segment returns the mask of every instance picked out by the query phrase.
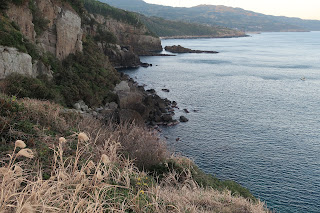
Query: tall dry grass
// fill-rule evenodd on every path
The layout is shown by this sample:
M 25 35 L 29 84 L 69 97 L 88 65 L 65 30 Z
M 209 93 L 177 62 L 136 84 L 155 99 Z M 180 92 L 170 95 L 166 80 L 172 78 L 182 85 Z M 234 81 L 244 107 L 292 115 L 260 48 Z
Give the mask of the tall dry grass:
M 21 212 L 25 213 L 42 212 L 238 212 L 252 212 L 257 213 L 266 211 L 262 203 L 252 203 L 240 197 L 234 197 L 228 192 L 220 192 L 210 189 L 204 189 L 197 186 L 185 170 L 184 182 L 178 181 L 179 174 L 171 173 L 160 184 L 153 181 L 144 173 L 139 171 L 130 160 L 119 154 L 120 144 L 110 139 L 106 140 L 103 147 L 103 154 L 96 154 L 97 149 L 101 149 L 95 142 L 97 138 L 89 138 L 82 133 L 68 138 L 60 138 L 59 145 L 53 148 L 54 153 L 51 177 L 47 180 L 42 180 L 41 169 L 36 172 L 28 170 L 28 158 L 33 156 L 21 154 L 23 150 L 27 149 L 21 142 L 17 142 L 14 150 L 7 160 L 3 162 L 0 171 L 0 212 Z M 68 147 L 71 140 L 77 140 L 77 147 L 75 155 L 70 157 L 65 157 L 64 152 Z M 93 155 L 83 155 L 89 152 Z
M 156 133 L 147 130 L 130 124 L 120 125 L 106 124 L 90 117 L 65 113 L 61 107 L 49 102 L 30 99 L 16 100 L 24 106 L 18 112 L 18 118 L 34 124 L 33 129 L 37 128 L 35 137 L 38 141 L 36 147 L 31 143 L 18 140 L 14 143 L 10 152 L 2 152 L 0 158 L 0 213 L 15 212 L 29 213 L 38 212 L 175 212 L 251 212 L 256 213 L 267 212 L 262 202 L 252 202 L 241 197 L 234 196 L 228 191 L 220 192 L 209 188 L 205 189 L 196 184 L 187 165 L 183 171 L 170 170 L 160 181 L 142 171 L 144 169 L 169 159 L 168 153 L 164 142 L 160 140 Z M 172 158 L 177 164 L 193 164 L 185 158 L 176 157 Z M 47 135 L 47 129 L 54 130 L 54 135 Z M 20 134 L 12 134 L 18 139 Z M 44 180 L 44 173 L 49 174 Z M 5 112 L 4 117 L 11 114 Z M 46 151 L 51 148 L 51 152 Z M 51 166 L 46 165 L 51 162 Z

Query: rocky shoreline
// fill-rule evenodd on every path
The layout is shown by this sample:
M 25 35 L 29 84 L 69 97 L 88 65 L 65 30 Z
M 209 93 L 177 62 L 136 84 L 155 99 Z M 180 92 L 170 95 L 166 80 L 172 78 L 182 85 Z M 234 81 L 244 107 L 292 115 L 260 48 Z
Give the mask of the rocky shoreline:
M 187 48 L 183 47 L 180 45 L 174 45 L 172 46 L 166 46 L 164 49 L 167 51 L 174 53 L 204 53 L 215 54 L 219 52 L 216 51 L 206 51 L 198 50 L 194 50 Z
M 111 121 L 119 123 L 127 123 L 125 122 L 134 123 L 140 126 L 146 126 L 151 128 L 160 130 L 158 126 L 171 126 L 179 124 L 180 122 L 186 122 L 189 120 L 182 115 L 179 120 L 174 119 L 175 111 L 178 107 L 176 101 L 171 101 L 165 98 L 161 98 L 154 89 L 145 90 L 144 86 L 137 85 L 139 84 L 127 75 L 122 73 L 121 74 L 121 82 L 117 84 L 113 92 L 117 97 L 117 101 L 108 103 L 102 106 L 92 109 L 81 100 L 74 104 L 74 109 L 71 110 L 77 112 L 77 113 L 89 115 L 106 122 Z

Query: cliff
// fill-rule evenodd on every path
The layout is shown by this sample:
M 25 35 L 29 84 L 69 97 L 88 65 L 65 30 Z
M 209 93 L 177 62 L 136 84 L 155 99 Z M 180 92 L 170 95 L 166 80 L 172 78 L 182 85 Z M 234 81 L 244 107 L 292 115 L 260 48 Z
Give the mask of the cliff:
M 71 54 L 75 54 L 83 51 L 83 42 L 89 35 L 94 39 L 102 53 L 109 57 L 111 64 L 115 67 L 136 67 L 140 65 L 140 61 L 138 55 L 147 51 L 162 51 L 160 39 L 148 34 L 151 34 L 145 26 L 140 23 L 136 24 L 120 19 L 113 14 L 124 12 L 99 3 L 93 0 L 75 1 L 71 4 L 64 1 L 48 0 L 30 0 L 19 3 L 10 3 L 10 1 L 5 1 L 8 6 L 1 10 L 7 15 L 0 17 L 7 28 L 12 28 L 16 27 L 23 37 L 23 44 L 26 41 L 36 46 L 40 56 L 50 53 L 60 60 L 64 60 Z M 2 57 L 2 67 L 11 67 L 10 73 L 22 73 L 20 68 L 15 68 L 14 64 Z M 21 52 L 20 48 L 10 42 L 2 41 L 0 45 L 12 47 L 16 47 Z M 102 37 L 109 33 L 115 40 L 101 39 L 97 39 L 98 36 Z M 23 62 L 24 65 L 29 67 L 25 73 L 30 75 L 30 64 Z M 39 65 L 32 60 L 33 70 L 36 70 Z M 4 69 L 0 69 L 2 78 L 9 73 L 7 70 L 4 75 Z M 131 14 L 125 12 L 123 16 L 135 19 Z M 106 7 L 114 13 L 105 12 L 101 13 Z M 22 51 L 27 54 L 34 58 L 28 51 Z M 11 29 L 7 31 L 3 33 L 11 33 Z M 10 20 L 5 20 L 7 16 Z M 50 71 L 50 66 L 46 68 Z M 43 73 L 40 69 L 39 73 Z

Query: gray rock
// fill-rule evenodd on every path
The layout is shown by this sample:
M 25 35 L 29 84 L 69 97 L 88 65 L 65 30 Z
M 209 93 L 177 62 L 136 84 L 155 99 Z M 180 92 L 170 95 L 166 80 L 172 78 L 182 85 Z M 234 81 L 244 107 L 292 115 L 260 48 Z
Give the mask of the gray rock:
M 126 92 L 130 92 L 130 88 L 127 81 L 121 81 L 120 83 L 115 86 L 114 91 L 117 93 L 121 91 Z
M 13 73 L 16 73 L 24 75 L 32 76 L 33 72 L 32 65 L 32 60 L 31 56 L 25 53 L 23 53 L 19 52 L 16 48 L 12 48 L 8 47 L 0 46 L 0 79 L 4 79 L 5 78 L 9 75 Z
M 162 91 L 166 92 L 170 92 L 170 90 L 168 89 L 162 89 Z
M 142 94 L 141 94 L 137 92 L 126 92 L 122 91 L 124 92 L 118 92 L 118 102 L 121 109 L 131 109 L 133 105 L 136 105 L 138 103 L 142 103 L 143 98 Z
M 88 110 L 89 112 L 89 107 L 86 105 L 82 105 L 81 108 L 82 110 L 87 112 Z
M 103 110 L 103 107 L 99 107 L 94 110 L 97 112 L 99 112 Z
M 180 119 L 178 119 L 182 122 L 188 122 L 189 120 L 184 116 L 180 116 Z
M 109 103 L 109 107 L 110 109 L 114 109 L 114 110 L 118 108 L 118 104 L 114 102 L 110 102 L 112 103 Z
M 81 110 L 81 107 L 79 103 L 75 103 L 74 106 L 75 109 L 77 110 Z

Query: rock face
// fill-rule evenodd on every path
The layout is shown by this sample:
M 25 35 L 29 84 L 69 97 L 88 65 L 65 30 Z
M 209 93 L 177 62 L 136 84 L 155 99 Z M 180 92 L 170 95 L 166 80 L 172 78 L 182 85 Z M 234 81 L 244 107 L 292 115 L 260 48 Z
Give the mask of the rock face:
M 32 41 L 37 42 L 44 52 L 48 51 L 55 55 L 58 59 L 63 59 L 71 53 L 75 53 L 77 51 L 82 51 L 82 37 L 83 33 L 81 27 L 81 18 L 71 7 L 52 0 L 36 0 L 35 5 L 39 10 L 42 17 L 40 18 L 48 21 L 48 28 L 40 35 L 36 35 L 34 30 L 33 17 L 28 5 L 28 0 L 23 6 L 18 6 L 11 4 L 9 9 L 7 12 L 9 18 L 19 26 L 23 35 Z
M 62 10 L 57 19 L 56 24 L 57 41 L 56 42 L 56 55 L 59 59 L 63 59 L 69 55 L 70 53 L 74 53 L 77 51 L 82 51 L 82 38 L 81 19 L 78 15 L 68 10 Z
M 145 52 L 158 52 L 162 50 L 161 42 L 159 38 L 148 35 L 148 31 L 145 26 L 138 27 L 132 26 L 132 25 L 109 18 L 107 19 L 100 15 L 94 15 L 96 21 L 104 26 L 107 30 L 111 32 L 116 36 L 118 40 L 120 45 L 125 46 L 131 46 L 133 52 L 139 55 Z
M 33 19 L 31 11 L 29 9 L 28 5 L 28 1 L 27 1 L 21 6 L 10 5 L 9 9 L 7 10 L 7 14 L 11 19 L 13 21 L 20 27 L 20 30 L 26 37 L 27 38 L 32 41 L 35 41 L 36 34 L 34 30 L 34 25 L 32 22 Z
M 26 75 L 33 76 L 32 58 L 29 54 L 19 52 L 16 48 L 12 48 L 0 46 L 0 79 L 3 79 L 9 75 L 13 73 L 17 73 Z
M 140 63 L 141 63 L 139 57 L 129 48 L 125 46 L 116 45 L 109 45 L 109 47 L 105 48 L 106 47 L 102 48 L 102 49 L 105 55 L 107 55 L 112 65 L 116 68 L 126 68 L 131 67 L 129 68 L 139 67 Z
M 214 54 L 219 52 L 213 51 L 206 51 L 198 50 L 194 50 L 187 48 L 185 48 L 179 45 L 175 45 L 171 46 L 167 46 L 166 45 L 165 50 L 173 53 L 209 53 Z

